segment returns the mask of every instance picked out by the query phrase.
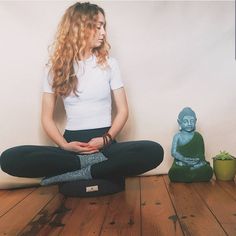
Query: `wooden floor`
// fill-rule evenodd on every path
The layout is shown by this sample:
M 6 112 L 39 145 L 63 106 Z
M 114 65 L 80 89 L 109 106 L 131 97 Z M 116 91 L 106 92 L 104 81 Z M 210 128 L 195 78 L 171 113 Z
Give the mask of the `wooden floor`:
M 176 235 L 198 235 L 208 236 L 229 235 L 236 236 L 236 182 L 220 182 L 214 181 L 207 183 L 196 183 L 192 184 L 174 183 L 170 183 L 167 176 L 152 176 L 150 177 L 135 177 L 126 179 L 126 191 L 111 195 L 94 198 L 66 198 L 59 194 L 57 186 L 21 189 L 17 190 L 0 190 L 0 235 L 63 235 L 94 236 L 98 235 L 107 236 L 123 235 L 142 236 L 163 235 L 169 236 Z

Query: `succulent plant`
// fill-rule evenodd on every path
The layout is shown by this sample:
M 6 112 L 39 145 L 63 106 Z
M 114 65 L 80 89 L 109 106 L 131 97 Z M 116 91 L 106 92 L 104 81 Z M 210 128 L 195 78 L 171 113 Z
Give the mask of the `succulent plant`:
M 225 151 L 219 151 L 221 152 L 214 157 L 213 158 L 213 159 L 218 160 L 231 160 L 236 158 L 227 152 Z

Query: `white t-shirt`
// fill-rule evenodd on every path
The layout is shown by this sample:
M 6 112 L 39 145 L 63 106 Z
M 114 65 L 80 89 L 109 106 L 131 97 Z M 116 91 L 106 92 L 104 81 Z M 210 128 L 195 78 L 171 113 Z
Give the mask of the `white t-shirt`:
M 77 130 L 92 129 L 106 127 L 111 126 L 111 90 L 114 90 L 123 87 L 123 83 L 121 77 L 119 67 L 116 60 L 113 58 L 108 58 L 108 65 L 110 66 L 105 69 L 101 68 L 96 62 L 96 56 L 92 56 L 84 61 L 79 61 L 79 66 L 74 62 L 74 67 L 78 80 L 78 97 L 73 94 L 66 97 L 62 97 L 66 111 L 67 119 L 66 130 Z M 51 85 L 52 80 L 49 76 L 45 76 L 44 81 L 43 87 L 43 91 L 49 93 L 53 93 Z

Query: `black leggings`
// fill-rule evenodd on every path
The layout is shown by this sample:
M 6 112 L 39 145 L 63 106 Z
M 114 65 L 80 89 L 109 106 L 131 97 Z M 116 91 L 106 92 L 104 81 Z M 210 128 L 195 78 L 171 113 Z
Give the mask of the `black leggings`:
M 77 153 L 64 150 L 58 147 L 25 145 L 23 146 L 19 146 L 8 149 L 1 154 L 0 162 L 1 168 L 3 171 L 11 175 L 21 177 L 42 177 L 47 176 L 47 177 L 64 173 L 70 171 L 80 169 L 80 163 L 79 159 L 76 155 Z M 101 151 L 109 160 L 94 164 L 91 167 L 91 174 L 93 178 L 105 178 L 123 176 L 129 176 L 141 174 L 158 166 L 163 161 L 163 148 L 158 143 L 151 141 L 139 141 L 119 142 L 113 141 L 111 145 Z M 99 137 L 109 130 L 109 126 L 105 128 L 75 131 L 65 131 L 64 136 L 67 141 L 77 141 L 86 142 L 95 137 Z

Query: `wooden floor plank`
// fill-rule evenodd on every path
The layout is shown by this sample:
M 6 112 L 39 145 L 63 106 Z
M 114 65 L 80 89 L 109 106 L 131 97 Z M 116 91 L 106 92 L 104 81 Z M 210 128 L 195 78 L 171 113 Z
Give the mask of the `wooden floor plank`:
M 209 208 L 213 213 L 220 223 L 228 235 L 236 235 L 236 202 L 234 198 L 223 189 L 222 188 L 217 182 L 218 181 L 210 181 L 212 182 L 204 183 L 194 183 L 193 185 L 203 200 L 204 201 L 205 201 Z
M 58 191 L 58 188 L 55 186 L 49 187 L 40 187 L 38 188 L 30 194 L 18 204 L 0 218 L 0 235 L 18 235 L 19 233 L 32 219 L 55 195 Z
M 148 177 L 141 177 L 141 204 L 142 226 L 142 235 L 154 236 L 156 235 L 161 236 L 172 235 L 170 236 L 179 235 L 183 235 L 179 222 L 174 209 L 171 202 L 170 198 L 163 179 L 161 176 L 152 176 Z
M 97 236 L 101 233 L 100 232 L 104 219 L 106 213 L 110 198 L 110 196 L 105 196 L 101 197 L 83 198 L 82 198 L 77 201 L 76 207 L 75 207 L 66 221 L 63 221 L 64 226 L 60 233 L 60 235 L 66 235 L 64 236 L 73 235 L 86 236 L 90 235 Z
M 41 235 L 49 235 L 50 232 L 53 226 L 54 225 L 49 224 L 50 220 L 58 214 L 65 198 L 62 194 L 58 193 L 35 217 L 28 223 L 28 225 L 18 234 L 22 236 Z
M 103 227 L 102 226 L 101 236 L 114 236 L 118 235 L 123 236 L 128 236 L 130 235 L 137 236 L 141 235 L 141 227 L 140 204 L 140 182 L 139 177 L 133 177 L 131 178 L 126 178 L 126 191 L 113 195 L 110 202 Z
M 218 183 L 222 188 L 223 189 L 229 194 L 236 200 L 236 182 L 234 181 L 216 181 L 216 183 Z
M 164 179 L 174 205 L 183 231 L 185 235 L 195 236 L 218 235 L 216 236 L 226 235 L 226 234 L 217 221 L 201 198 L 197 193 L 194 188 L 192 182 L 191 184 L 183 183 L 170 183 L 168 176 L 165 176 Z M 201 186 L 205 183 L 200 183 Z M 206 188 L 205 189 L 206 191 L 210 191 Z
M 0 195 L 0 218 L 7 212 L 17 204 L 23 200 L 26 197 L 33 192 L 36 188 L 24 188 L 26 189 L 8 190 L 1 190 Z
M 66 198 L 61 204 L 60 208 L 57 211 L 55 215 L 51 218 L 50 222 L 48 222 L 47 226 L 44 227 L 39 233 L 40 236 L 45 236 L 44 232 L 51 232 L 45 235 L 55 236 L 61 235 L 62 230 L 63 232 L 64 227 L 70 219 L 73 213 L 78 206 L 80 201 L 80 198 Z

